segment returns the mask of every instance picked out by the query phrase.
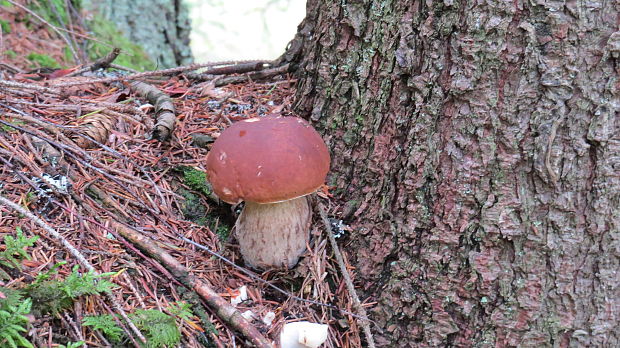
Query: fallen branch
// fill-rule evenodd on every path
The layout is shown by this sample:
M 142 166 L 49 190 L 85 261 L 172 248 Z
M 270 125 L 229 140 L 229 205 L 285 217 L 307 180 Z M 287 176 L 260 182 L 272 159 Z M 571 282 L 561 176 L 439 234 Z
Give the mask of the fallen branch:
M 70 87 L 80 85 L 100 83 L 107 83 L 119 81 L 138 80 L 154 76 L 167 76 L 176 75 L 183 72 L 196 70 L 208 67 L 231 65 L 254 62 L 257 63 L 262 62 L 266 64 L 270 64 L 270 61 L 258 60 L 250 60 L 248 61 L 228 61 L 194 64 L 186 66 L 160 70 L 143 72 L 129 75 L 95 79 L 87 80 L 89 79 L 84 79 L 77 81 L 54 84 L 54 86 L 59 88 Z
M 215 86 L 218 87 L 230 84 L 242 83 L 244 82 L 268 78 L 279 75 L 286 74 L 290 65 L 286 64 L 285 65 L 270 69 L 266 69 L 252 73 L 247 74 L 239 76 L 231 76 L 222 78 L 215 81 Z
M 193 290 L 213 309 L 220 319 L 230 325 L 250 341 L 257 347 L 262 348 L 274 348 L 273 344 L 266 338 L 239 313 L 239 311 L 225 300 L 207 284 L 191 275 L 185 267 L 171 255 L 161 248 L 153 243 L 149 238 L 130 228 L 115 221 L 111 220 L 111 224 L 117 231 L 122 236 L 133 243 L 141 249 L 160 262 L 182 283 L 187 287 Z
M 42 228 L 63 245 L 67 251 L 77 259 L 79 263 L 94 274 L 99 275 L 100 274 L 81 253 L 68 241 L 54 229 L 41 219 L 17 204 L 5 198 L 4 196 L 0 195 L 0 202 L 21 214 L 27 217 Z M 146 342 L 146 340 L 142 334 L 132 321 L 128 317 L 121 305 L 116 299 L 111 292 L 105 292 L 106 296 L 114 306 L 115 309 L 126 322 L 134 333 L 142 342 Z
M 356 292 L 352 281 L 345 264 L 343 258 L 331 229 L 331 225 L 328 219 L 324 206 L 319 201 L 317 208 L 324 225 L 329 241 L 339 266 L 348 291 L 352 299 L 355 308 L 363 320 L 358 320 L 363 329 L 367 342 L 369 348 L 375 348 L 375 344 L 369 323 L 371 321 L 368 319 L 366 311 L 362 305 Z
M 270 64 L 260 61 L 256 62 L 241 63 L 239 64 L 212 68 L 200 73 L 190 73 L 186 74 L 189 78 L 199 80 L 212 80 L 215 76 L 213 75 L 224 75 L 239 74 L 259 71 L 264 69 Z
M 12 81 L 0 80 L 0 86 L 11 88 L 30 90 L 45 93 L 60 95 L 62 91 L 55 89 L 37 85 L 35 84 L 31 84 L 15 82 Z

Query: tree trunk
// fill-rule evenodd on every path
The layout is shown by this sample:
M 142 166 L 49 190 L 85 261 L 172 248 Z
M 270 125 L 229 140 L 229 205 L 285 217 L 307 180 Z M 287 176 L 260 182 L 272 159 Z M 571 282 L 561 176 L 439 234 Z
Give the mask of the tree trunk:
M 437 346 L 620 347 L 620 107 L 618 1 L 451 1 L 308 1 L 307 16 L 282 60 L 292 62 L 299 78 L 295 109 L 312 119 L 325 136 L 333 158 L 330 184 L 342 204 L 339 213 L 355 230 L 346 242 L 357 267 L 356 273 L 360 294 L 378 302 L 371 315 L 381 326 L 375 329 L 377 344 L 392 347 Z
M 135 0 L 131 1 L 123 0 L 106 0 L 102 1 L 86 0 L 81 3 L 85 9 L 96 12 L 117 25 L 119 30 L 123 32 L 129 39 L 143 47 L 153 61 L 160 67 L 174 67 L 191 63 L 192 59 L 189 40 L 190 25 L 187 8 L 183 5 L 181 0 Z

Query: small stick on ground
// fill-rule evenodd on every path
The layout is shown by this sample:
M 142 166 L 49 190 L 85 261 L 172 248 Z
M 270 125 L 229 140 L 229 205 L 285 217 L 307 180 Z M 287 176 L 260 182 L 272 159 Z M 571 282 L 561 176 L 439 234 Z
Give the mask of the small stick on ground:
M 86 66 L 65 76 L 74 76 L 79 75 L 87 71 L 95 71 L 101 68 L 105 68 L 109 67 L 112 62 L 117 58 L 121 51 L 120 48 L 115 48 L 111 51 L 105 56 L 99 59 L 93 63 Z
M 207 284 L 199 279 L 195 278 L 182 264 L 171 255 L 151 241 L 148 237 L 144 236 L 138 232 L 111 219 L 111 224 L 118 232 L 122 236 L 133 243 L 141 249 L 160 262 L 183 284 L 194 291 L 213 309 L 220 319 L 229 324 L 257 347 L 260 348 L 273 348 L 272 343 L 266 338 L 249 322 L 244 318 L 239 311 L 225 300 Z
M 367 342 L 369 348 L 375 348 L 375 344 L 369 323 L 370 321 L 367 316 L 367 314 L 358 297 L 351 279 L 334 236 L 331 229 L 331 225 L 327 217 L 326 211 L 322 203 L 320 202 L 316 205 L 322 220 L 331 246 L 339 266 L 348 291 L 353 301 L 354 306 L 361 317 L 365 319 L 359 320 L 359 324 L 362 326 Z
M 83 255 L 80 251 L 79 251 L 61 235 L 44 221 L 30 212 L 20 206 L 0 195 L 0 203 L 1 203 L 11 208 L 21 214 L 27 217 L 42 228 L 61 243 L 83 266 L 94 274 L 99 276 L 99 273 Z M 145 344 L 146 340 L 142 334 L 132 321 L 130 320 L 120 304 L 111 292 L 106 292 L 106 295 L 110 301 L 114 306 L 115 310 L 121 315 L 136 336 Z

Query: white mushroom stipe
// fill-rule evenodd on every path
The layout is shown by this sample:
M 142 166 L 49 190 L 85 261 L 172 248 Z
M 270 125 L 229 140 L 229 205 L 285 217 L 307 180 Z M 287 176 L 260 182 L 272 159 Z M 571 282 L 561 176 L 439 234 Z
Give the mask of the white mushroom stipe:
M 305 249 L 309 239 L 309 227 L 311 223 L 311 208 L 306 196 L 282 202 L 269 204 L 258 204 L 251 202 L 247 202 L 235 225 L 241 254 L 243 255 L 246 265 L 256 269 L 267 269 L 274 266 L 292 268 L 298 261 L 300 256 Z
M 308 322 L 309 321 L 302 321 L 298 322 L 294 322 L 285 324 L 280 335 L 280 342 L 281 348 L 317 348 L 327 340 L 328 332 L 328 325 Z

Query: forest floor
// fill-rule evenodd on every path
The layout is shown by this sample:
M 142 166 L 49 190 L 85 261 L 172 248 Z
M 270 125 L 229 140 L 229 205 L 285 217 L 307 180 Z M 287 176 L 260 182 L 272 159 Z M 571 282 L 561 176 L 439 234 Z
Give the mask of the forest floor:
M 83 342 L 88 346 L 130 346 L 140 335 L 119 318 L 126 312 L 142 335 L 153 342 L 170 342 L 156 330 L 179 330 L 178 344 L 190 347 L 243 347 L 249 339 L 234 319 L 226 319 L 219 311 L 217 296 L 243 314 L 247 324 L 274 343 L 284 322 L 302 320 L 330 324 L 328 347 L 360 347 L 360 329 L 354 317 L 335 308 L 352 313 L 352 301 L 331 252 L 320 218 L 313 223 L 311 246 L 296 268 L 257 274 L 243 267 L 232 232 L 236 208 L 221 202 L 210 191 L 203 166 L 210 146 L 224 128 L 239 120 L 275 113 L 289 114 L 295 81 L 281 71 L 263 74 L 261 61 L 237 64 L 230 62 L 198 66 L 141 74 L 113 67 L 113 54 L 98 63 L 104 68 L 91 69 L 92 63 L 77 64 L 50 24 L 36 20 L 27 10 L 15 7 L 0 12 L 3 30 L 0 42 L 0 200 L 0 267 L 0 303 L 15 298 L 20 299 L 7 310 L 28 320 L 22 336 L 36 346 L 71 346 L 71 342 Z M 84 39 L 86 32 L 75 27 L 67 37 Z M 317 198 L 330 205 L 327 189 Z M 122 333 L 105 326 L 114 323 L 121 324 Z M 19 303 L 30 303 L 31 309 L 16 309 Z M 7 339 L 0 326 L 0 343 Z M 329 215 L 335 215 L 336 205 L 332 203 Z M 205 297 L 200 290 L 214 290 Z

